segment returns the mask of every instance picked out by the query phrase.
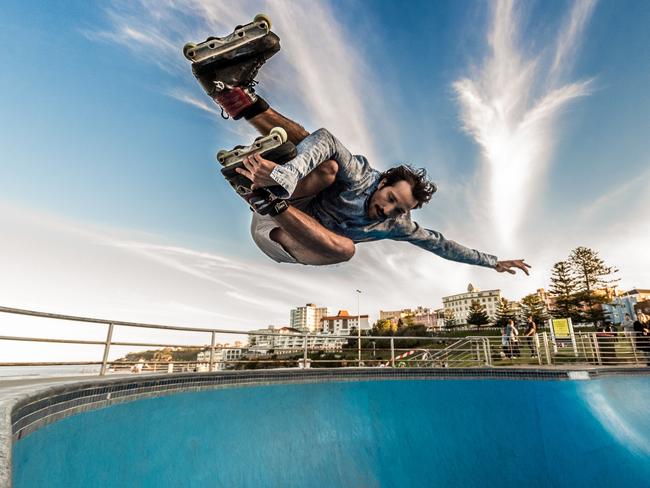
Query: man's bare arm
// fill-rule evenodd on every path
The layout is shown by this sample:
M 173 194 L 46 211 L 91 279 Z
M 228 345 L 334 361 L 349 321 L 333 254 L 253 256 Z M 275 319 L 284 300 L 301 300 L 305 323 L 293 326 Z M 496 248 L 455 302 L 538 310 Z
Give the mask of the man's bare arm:
M 271 238 L 282 245 L 286 251 L 303 264 L 318 265 L 333 264 L 348 261 L 354 256 L 355 246 L 352 240 L 328 230 L 312 217 L 293 207 L 289 207 L 286 211 L 274 217 L 275 222 L 280 226 L 271 233 Z

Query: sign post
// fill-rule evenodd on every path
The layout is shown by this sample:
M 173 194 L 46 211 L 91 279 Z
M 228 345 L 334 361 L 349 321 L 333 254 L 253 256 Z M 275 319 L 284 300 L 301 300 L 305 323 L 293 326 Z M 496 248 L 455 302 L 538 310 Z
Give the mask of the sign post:
M 563 345 L 568 342 L 571 342 L 576 358 L 578 355 L 577 346 L 571 318 L 559 318 L 557 319 L 549 319 L 549 325 L 553 346 L 554 353 L 557 353 L 558 343 Z

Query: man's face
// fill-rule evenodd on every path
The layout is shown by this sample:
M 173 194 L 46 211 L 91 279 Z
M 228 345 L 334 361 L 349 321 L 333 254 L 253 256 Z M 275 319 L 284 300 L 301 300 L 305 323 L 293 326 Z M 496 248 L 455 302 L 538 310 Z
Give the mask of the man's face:
M 375 220 L 384 220 L 387 218 L 395 218 L 406 213 L 414 208 L 418 202 L 413 196 L 411 186 L 407 181 L 401 180 L 390 186 L 386 185 L 383 179 L 379 184 L 378 188 L 371 197 L 368 207 L 368 218 Z

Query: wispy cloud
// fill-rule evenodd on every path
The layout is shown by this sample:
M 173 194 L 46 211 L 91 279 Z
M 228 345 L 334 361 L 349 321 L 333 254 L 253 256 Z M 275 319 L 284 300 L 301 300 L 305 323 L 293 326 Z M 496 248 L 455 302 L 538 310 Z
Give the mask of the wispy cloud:
M 556 138 L 553 129 L 561 111 L 570 102 L 591 92 L 591 79 L 561 84 L 573 65 L 576 48 L 585 25 L 594 7 L 594 0 L 576 0 L 566 23 L 557 35 L 556 40 L 534 54 L 527 54 L 519 30 L 521 20 L 512 0 L 501 0 L 493 4 L 492 23 L 488 36 L 489 53 L 480 68 L 467 77 L 453 83 L 461 108 L 461 119 L 465 129 L 481 147 L 487 181 L 487 190 L 491 204 L 490 214 L 503 243 L 513 243 L 527 206 L 543 184 L 543 179 Z
M 204 97 L 200 98 L 193 94 L 179 88 L 176 88 L 168 91 L 168 95 L 177 100 L 195 107 L 213 115 L 221 115 L 221 110 L 214 104 L 210 102 Z
M 636 200 L 641 200 L 647 192 L 646 190 L 650 185 L 650 169 L 624 182 L 618 183 L 610 190 L 589 203 L 581 209 L 581 216 L 586 219 L 594 217 L 599 217 L 599 212 L 609 210 L 618 215 L 627 208 L 631 208 L 638 204 L 640 208 L 644 208 L 644 203 Z

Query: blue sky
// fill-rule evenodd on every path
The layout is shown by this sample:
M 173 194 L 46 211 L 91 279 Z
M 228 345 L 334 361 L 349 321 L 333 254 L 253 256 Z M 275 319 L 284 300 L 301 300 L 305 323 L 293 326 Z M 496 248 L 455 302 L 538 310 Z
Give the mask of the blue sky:
M 287 322 L 289 308 L 311 301 L 334 308 L 356 308 L 355 288 L 363 289 L 364 312 L 421 305 L 441 307 L 441 296 L 462 291 L 470 281 L 484 289 L 499 288 L 513 300 L 547 285 L 550 267 L 580 244 L 597 249 L 608 263 L 621 269 L 622 287 L 650 287 L 649 229 L 650 139 L 650 5 L 645 1 L 465 2 L 374 2 L 196 1 L 180 2 L 4 2 L 0 20 L 0 125 L 0 219 L 3 225 L 1 293 L 3 305 L 126 319 L 245 329 Z M 261 71 L 259 91 L 272 105 L 312 130 L 324 126 L 381 170 L 401 161 L 426 167 L 440 190 L 429 206 L 412 214 L 417 221 L 467 245 L 508 258 L 525 257 L 534 267 L 531 277 L 514 277 L 448 262 L 403 243 L 362 244 L 353 262 L 329 268 L 277 265 L 258 252 L 248 235 L 250 212 L 221 179 L 213 157 L 217 150 L 248 141 L 255 133 L 243 123 L 222 120 L 192 76 L 180 49 L 184 42 L 227 33 L 259 12 L 270 13 L 283 48 Z

